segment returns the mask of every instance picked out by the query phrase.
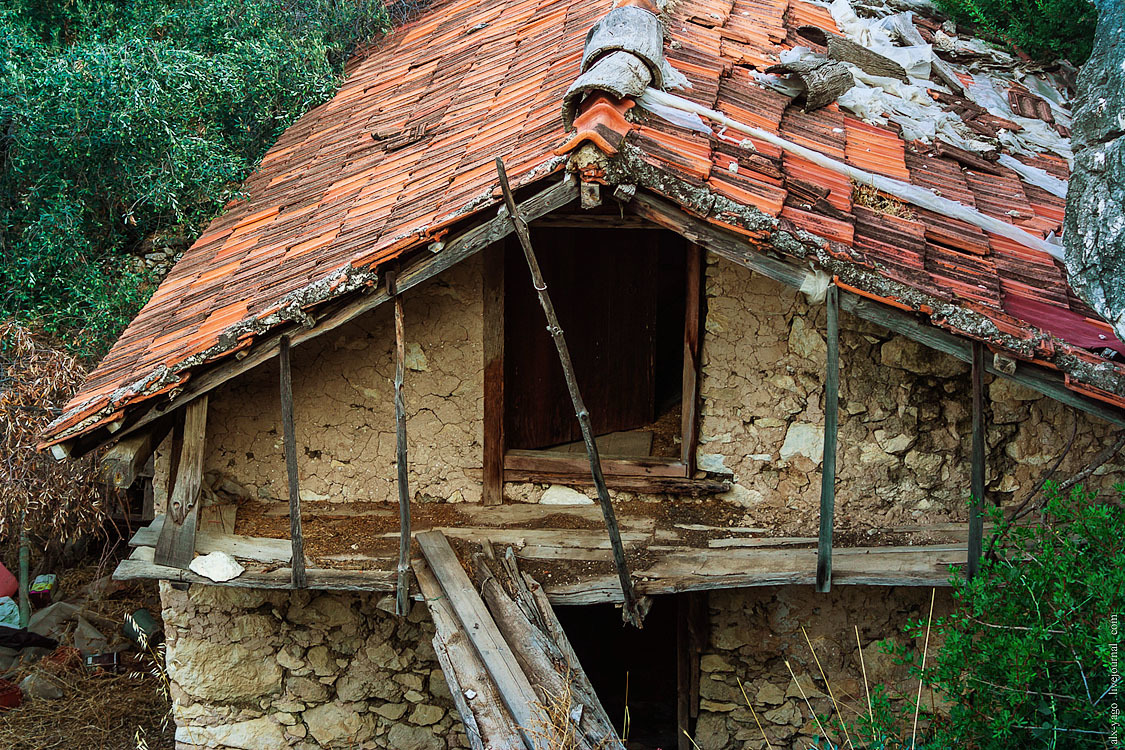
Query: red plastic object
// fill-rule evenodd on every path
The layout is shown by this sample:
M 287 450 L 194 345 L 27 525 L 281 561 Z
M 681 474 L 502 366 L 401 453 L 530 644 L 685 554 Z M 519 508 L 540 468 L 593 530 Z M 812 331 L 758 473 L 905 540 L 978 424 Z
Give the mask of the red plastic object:
M 18 579 L 0 563 L 0 597 L 14 597 L 18 591 Z
M 17 685 L 6 680 L 0 679 L 0 708 L 15 708 L 21 705 L 22 701 L 22 693 Z

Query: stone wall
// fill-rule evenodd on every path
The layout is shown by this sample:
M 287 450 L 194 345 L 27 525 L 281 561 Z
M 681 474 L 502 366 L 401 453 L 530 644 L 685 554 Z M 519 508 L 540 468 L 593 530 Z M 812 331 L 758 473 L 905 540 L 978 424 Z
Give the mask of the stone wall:
M 884 685 L 890 698 L 916 700 L 918 684 L 877 645 L 884 640 L 921 650 L 921 644 L 911 644 L 901 630 L 908 620 L 925 620 L 929 614 L 930 589 L 837 586 L 828 594 L 818 594 L 810 587 L 770 587 L 712 592 L 709 596 L 709 636 L 700 661 L 700 713 L 694 738 L 700 750 L 759 750 L 767 746 L 746 701 L 750 701 L 772 746 L 780 750 L 825 746 L 808 704 L 822 717 L 834 714 L 827 688 L 801 628 L 805 629 L 835 698 L 849 720 L 866 711 L 867 704 L 862 671 L 865 667 L 870 687 Z M 949 612 L 952 602 L 948 590 L 938 590 L 934 610 L 935 619 Z M 858 626 L 863 649 L 862 666 L 854 626 Z M 929 707 L 933 698 L 927 688 L 922 698 Z M 790 677 L 787 660 L 797 679 Z
M 385 304 L 368 315 L 292 350 L 292 372 L 302 500 L 395 501 L 395 429 L 393 405 L 394 340 L 392 307 Z M 410 485 L 417 495 L 450 502 L 479 501 L 482 459 L 483 379 L 481 261 L 474 257 L 404 294 L 406 357 L 405 399 L 409 429 Z M 209 413 L 206 471 L 237 483 L 245 494 L 263 499 L 287 498 L 276 360 L 220 388 L 212 397 Z
M 160 584 L 167 641 L 167 665 L 173 699 L 177 749 L 228 748 L 243 750 L 314 749 L 454 750 L 468 745 L 431 645 L 433 627 L 424 605 L 418 602 L 406 619 L 393 615 L 393 599 L 371 595 L 271 591 L 199 586 L 181 592 L 164 583 Z
M 729 497 L 747 507 L 747 523 L 794 535 L 815 535 L 818 525 L 823 433 L 823 384 L 826 350 L 824 305 L 811 306 L 803 294 L 727 261 L 712 261 L 707 268 L 699 458 L 700 467 L 731 474 L 735 485 Z M 971 434 L 971 397 L 968 365 L 842 312 L 840 352 L 840 412 L 837 466 L 837 528 L 844 543 L 858 543 L 879 527 L 912 526 L 967 520 Z M 998 503 L 1020 502 L 1063 450 L 1077 419 L 1075 442 L 1056 476 L 1063 479 L 1086 465 L 1092 456 L 1111 441 L 1112 427 L 1004 379 L 990 381 L 987 403 L 989 492 Z M 1086 484 L 1104 490 L 1125 479 L 1125 466 L 1106 465 Z

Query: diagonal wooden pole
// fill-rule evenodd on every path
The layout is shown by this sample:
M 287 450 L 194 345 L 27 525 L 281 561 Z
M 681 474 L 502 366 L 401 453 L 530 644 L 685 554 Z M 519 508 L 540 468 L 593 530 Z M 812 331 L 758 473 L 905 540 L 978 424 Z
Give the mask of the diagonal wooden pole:
M 523 250 L 540 304 L 547 318 L 548 330 L 557 348 L 565 379 L 584 441 L 594 482 L 612 546 L 613 555 L 623 594 L 623 619 L 638 628 L 642 627 L 643 616 L 639 608 L 615 515 L 604 478 L 588 412 L 580 394 L 568 348 L 532 246 L 527 227 L 518 212 L 502 160 L 497 157 L 496 167 L 508 215 Z
M 395 271 L 386 273 L 387 291 L 394 301 L 395 346 L 396 360 L 394 387 L 394 400 L 396 427 L 397 459 L 397 482 L 400 516 L 400 537 L 396 587 L 396 613 L 403 617 L 409 612 L 409 555 L 411 540 L 411 522 L 405 406 L 404 399 L 405 341 L 403 303 L 397 289 Z

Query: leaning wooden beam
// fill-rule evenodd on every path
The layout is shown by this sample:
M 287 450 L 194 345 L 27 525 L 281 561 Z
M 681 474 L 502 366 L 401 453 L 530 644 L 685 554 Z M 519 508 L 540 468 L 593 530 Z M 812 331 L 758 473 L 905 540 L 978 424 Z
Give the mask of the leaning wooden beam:
M 422 594 L 435 626 L 434 647 L 454 701 L 466 730 L 470 745 L 475 750 L 482 750 L 486 747 L 496 750 L 523 750 L 524 743 L 517 727 L 505 708 L 500 695 L 446 600 L 437 580 L 425 559 L 414 560 L 413 568 Z M 465 690 L 471 690 L 474 695 L 471 703 L 466 699 Z
M 166 403 L 158 403 L 136 418 L 130 418 L 117 436 L 123 437 L 278 355 L 282 331 L 261 335 L 243 359 L 231 357 L 203 372 L 196 374 L 177 391 L 178 395 Z M 437 254 L 428 252 L 404 267 L 398 275 L 397 290 L 401 294 L 439 274 L 512 233 L 513 227 L 506 213 L 472 227 L 448 239 Z M 285 331 L 294 347 L 339 327 L 389 301 L 391 296 L 381 289 L 365 295 L 349 298 L 336 304 L 328 303 L 323 313 L 316 315 L 311 326 Z M 552 184 L 519 204 L 519 214 L 524 222 L 529 222 L 563 207 L 577 199 L 579 189 L 575 180 L 569 178 Z M 64 450 L 71 450 L 80 456 L 108 442 L 114 435 L 110 433 L 101 433 L 94 437 L 83 438 L 56 451 L 62 459 Z
M 688 214 L 670 202 L 650 194 L 638 192 L 629 205 L 634 212 L 703 246 L 717 255 L 798 290 L 809 271 L 794 264 L 771 257 L 757 250 L 743 237 L 721 229 Z M 915 315 L 846 291 L 839 295 L 841 309 L 967 363 L 971 361 L 971 341 L 924 321 Z M 1015 373 L 1000 372 L 987 357 L 984 371 L 1012 380 L 1068 406 L 1078 409 L 1118 426 L 1125 427 L 1125 412 L 1066 388 L 1062 374 L 1029 363 L 1017 362 Z
M 974 342 L 972 348 L 971 378 L 972 382 L 972 416 L 971 499 L 969 525 L 967 577 L 972 578 L 978 572 L 983 547 L 983 533 L 985 498 L 985 440 L 983 382 L 984 360 L 984 347 L 980 342 Z
M 99 476 L 103 482 L 119 488 L 131 487 L 144 468 L 156 448 L 167 434 L 171 425 L 170 419 L 158 424 L 151 430 L 133 435 L 121 440 L 100 459 Z
M 386 275 L 388 294 L 394 299 L 394 317 L 396 362 L 394 384 L 394 401 L 396 432 L 397 489 L 398 493 L 400 528 L 396 591 L 396 613 L 400 616 L 406 616 L 409 611 L 409 576 L 410 570 L 409 555 L 411 540 L 411 522 L 405 405 L 404 400 L 405 345 L 404 318 L 402 299 L 396 288 L 396 274 L 392 271 Z
M 838 428 L 839 356 L 838 290 L 834 283 L 827 288 L 827 365 L 825 383 L 824 430 L 820 506 L 820 521 L 816 579 L 816 591 L 829 592 L 831 587 L 836 467 L 836 455 Z
M 602 472 L 598 450 L 592 431 L 589 414 L 582 399 L 567 345 L 532 246 L 527 226 L 519 215 L 507 178 L 502 159 L 496 158 L 496 167 L 509 217 L 524 253 L 530 271 L 532 282 L 548 323 L 548 330 L 557 349 L 564 376 L 585 444 L 591 471 L 613 548 L 615 563 L 623 594 L 623 618 L 638 628 L 642 626 L 643 617 L 635 595 L 615 515 Z
M 167 519 L 157 543 L 154 560 L 157 564 L 184 569 L 188 568 L 194 554 L 196 529 L 198 522 L 205 444 L 208 397 L 204 395 L 187 405 L 184 410 L 182 443 L 175 470 L 170 476 L 174 477 L 168 500 Z
M 292 584 L 295 589 L 305 588 L 307 584 L 305 566 L 299 484 L 291 374 L 290 345 L 289 338 L 283 336 L 280 345 L 280 389 L 284 450 L 287 472 L 289 503 L 290 533 L 292 550 Z
M 514 719 L 529 750 L 547 750 L 546 740 L 535 736 L 534 732 L 545 720 L 538 708 L 539 699 L 481 599 L 466 574 L 462 565 L 445 537 L 439 532 L 425 532 L 417 534 L 417 540 L 428 565 L 437 579 L 445 598 L 461 625 L 461 629 L 468 637 L 496 686 L 507 709 Z

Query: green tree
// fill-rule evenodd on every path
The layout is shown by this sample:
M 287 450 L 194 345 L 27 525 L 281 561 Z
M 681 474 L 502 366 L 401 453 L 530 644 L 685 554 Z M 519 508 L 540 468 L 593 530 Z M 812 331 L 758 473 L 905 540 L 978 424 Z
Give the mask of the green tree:
M 974 581 L 954 577 L 955 612 L 933 623 L 930 657 L 923 673 L 918 649 L 889 648 L 948 703 L 948 709 L 932 712 L 923 704 L 916 748 L 942 749 L 1005 750 L 1012 748 L 1111 748 L 1110 733 L 1121 726 L 1116 709 L 1117 649 L 1125 623 L 1125 521 L 1125 488 L 1118 488 L 1119 502 L 1100 502 L 1078 487 L 1067 496 L 1048 486 L 1046 504 L 1040 523 L 1028 526 L 1008 524 L 998 511 L 994 516 L 997 531 L 991 551 Z M 915 696 L 892 702 L 884 689 L 873 694 L 874 722 L 864 718 L 854 729 L 872 748 L 912 748 Z M 910 623 L 906 631 L 920 643 L 927 633 L 925 620 Z
M 17 0 L 0 9 L 0 290 L 0 316 L 14 316 L 64 339 L 72 349 L 87 357 L 100 355 L 150 295 L 157 280 L 138 257 L 155 248 L 181 252 L 237 191 L 239 184 L 286 125 L 333 94 L 348 54 L 387 26 L 386 10 L 375 0 L 136 0 Z
M 1052 61 L 1062 57 L 1077 65 L 1084 62 L 1091 52 L 1097 19 L 1097 7 L 1089 0 L 936 0 L 937 6 L 956 21 L 974 23 L 982 31 L 1000 41 L 1020 49 L 1032 57 L 1045 61 Z

